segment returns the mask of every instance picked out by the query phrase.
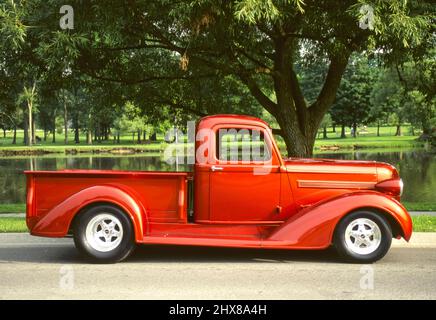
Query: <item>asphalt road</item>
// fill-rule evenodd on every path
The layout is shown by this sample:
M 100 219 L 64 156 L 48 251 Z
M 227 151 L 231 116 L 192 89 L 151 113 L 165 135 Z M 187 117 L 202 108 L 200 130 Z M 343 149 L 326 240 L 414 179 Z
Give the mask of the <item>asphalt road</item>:
M 164 246 L 141 247 L 126 262 L 110 265 L 89 264 L 77 254 L 71 239 L 53 239 L 32 237 L 26 234 L 0 234 L 0 299 L 209 299 L 436 299 L 436 233 L 415 233 L 410 244 L 395 240 L 390 252 L 383 260 L 371 265 L 346 264 L 339 261 L 334 251 L 276 251 Z

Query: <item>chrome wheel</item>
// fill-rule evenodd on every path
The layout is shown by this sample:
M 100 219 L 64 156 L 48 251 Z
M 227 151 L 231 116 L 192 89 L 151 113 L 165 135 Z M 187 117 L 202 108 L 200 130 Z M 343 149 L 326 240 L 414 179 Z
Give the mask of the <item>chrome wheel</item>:
M 349 250 L 357 254 L 361 255 L 365 255 L 370 254 L 377 250 L 380 245 L 382 239 L 380 227 L 373 221 L 369 219 L 365 218 L 359 218 L 350 222 L 347 227 L 345 231 L 345 243 Z
M 122 240 L 123 236 L 123 230 L 121 222 L 114 215 L 106 213 L 102 213 L 97 215 L 89 221 L 86 227 L 86 239 L 90 246 L 94 249 L 101 252 L 106 252 L 111 251 L 118 247 Z

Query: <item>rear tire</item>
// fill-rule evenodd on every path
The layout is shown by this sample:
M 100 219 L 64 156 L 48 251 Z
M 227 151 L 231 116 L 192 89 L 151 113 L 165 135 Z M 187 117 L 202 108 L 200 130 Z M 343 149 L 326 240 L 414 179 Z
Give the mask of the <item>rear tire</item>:
M 364 210 L 366 211 L 357 211 L 347 215 L 339 223 L 335 231 L 334 240 L 334 245 L 339 253 L 346 261 L 358 263 L 372 263 L 384 257 L 390 248 L 392 240 L 392 232 L 389 224 L 381 214 L 375 212 Z
M 78 251 L 94 262 L 101 263 L 113 263 L 121 261 L 127 258 L 135 250 L 134 233 L 132 224 L 128 216 L 120 209 L 114 206 L 108 205 L 98 205 L 88 209 L 77 217 L 73 228 L 75 245 Z

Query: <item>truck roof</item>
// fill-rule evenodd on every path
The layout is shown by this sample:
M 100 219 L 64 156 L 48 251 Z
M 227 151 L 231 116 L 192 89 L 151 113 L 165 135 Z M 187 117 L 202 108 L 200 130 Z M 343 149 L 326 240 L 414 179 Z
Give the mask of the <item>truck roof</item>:
M 234 124 L 261 124 L 269 128 L 270 128 L 269 124 L 265 121 L 259 118 L 251 116 L 246 115 L 230 114 L 219 114 L 215 115 L 212 115 L 201 118 L 198 125 L 198 128 L 209 128 L 217 124 L 225 123 Z

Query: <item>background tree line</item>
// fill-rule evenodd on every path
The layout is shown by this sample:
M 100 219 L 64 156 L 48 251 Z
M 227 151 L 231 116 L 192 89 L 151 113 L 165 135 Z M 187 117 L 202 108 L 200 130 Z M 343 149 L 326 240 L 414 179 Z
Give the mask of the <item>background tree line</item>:
M 68 142 L 67 130 L 73 130 L 78 144 L 80 131 L 86 133 L 87 142 L 106 140 L 127 130 L 141 142 L 145 131 L 155 132 L 172 123 L 216 113 L 242 113 L 260 116 L 266 113 L 273 120 L 276 132 L 283 137 L 289 156 L 311 156 L 319 126 L 326 126 L 329 119 L 339 127 L 351 126 L 356 134 L 357 124 L 374 122 L 381 125 L 393 117 L 399 126 L 407 120 L 429 135 L 434 124 L 435 56 L 434 6 L 430 1 L 376 0 L 371 1 L 249 0 L 229 1 L 207 0 L 173 2 L 165 0 L 149 1 L 70 1 L 74 11 L 74 30 L 62 30 L 59 26 L 61 0 L 36 0 L 22 1 L 4 0 L 0 5 L 0 119 L 3 130 L 24 128 L 26 144 L 36 143 L 35 128 L 44 129 L 44 138 L 56 139 L 57 128 L 63 123 L 64 141 Z M 360 10 L 364 4 L 374 9 L 371 24 L 364 28 L 358 24 L 367 13 Z

